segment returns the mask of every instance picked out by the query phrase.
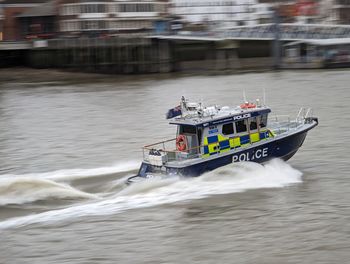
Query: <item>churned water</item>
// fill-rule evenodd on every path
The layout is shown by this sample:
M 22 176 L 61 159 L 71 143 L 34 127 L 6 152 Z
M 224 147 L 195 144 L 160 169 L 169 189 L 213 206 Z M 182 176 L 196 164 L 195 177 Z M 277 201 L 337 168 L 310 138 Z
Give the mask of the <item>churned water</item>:
M 225 76 L 164 76 L 139 77 L 128 80 L 111 79 L 82 84 L 0 83 L 0 263 L 316 263 L 347 263 L 350 256 L 350 185 L 349 181 L 350 111 L 349 72 L 345 70 L 328 71 L 289 71 L 278 73 L 259 73 Z M 163 119 L 167 109 L 177 105 L 181 95 L 210 104 L 233 105 L 241 104 L 243 89 L 249 99 L 262 98 L 265 89 L 267 103 L 275 114 L 287 114 L 295 118 L 300 107 L 312 107 L 321 124 L 309 133 L 304 145 L 290 161 L 272 160 L 264 166 L 249 162 L 226 166 L 197 178 L 189 179 L 174 178 L 165 180 L 153 180 L 125 187 L 124 180 L 136 172 L 142 157 L 141 146 L 164 139 L 173 138 L 176 130 Z

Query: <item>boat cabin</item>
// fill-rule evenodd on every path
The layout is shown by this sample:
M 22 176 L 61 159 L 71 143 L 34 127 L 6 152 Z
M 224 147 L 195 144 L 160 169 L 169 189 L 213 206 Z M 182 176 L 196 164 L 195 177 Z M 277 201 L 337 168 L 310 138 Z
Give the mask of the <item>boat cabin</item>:
M 170 124 L 177 125 L 176 144 L 176 151 L 182 153 L 178 155 L 184 158 L 196 157 L 194 156 L 208 157 L 212 155 L 222 153 L 254 143 L 269 137 L 269 133 L 267 129 L 267 122 L 270 109 L 266 107 L 257 107 L 251 103 L 252 107 L 248 109 L 236 108 L 223 107 L 223 108 L 210 109 L 212 114 L 205 116 L 205 111 L 197 116 L 193 115 L 183 116 L 179 118 L 175 118 Z

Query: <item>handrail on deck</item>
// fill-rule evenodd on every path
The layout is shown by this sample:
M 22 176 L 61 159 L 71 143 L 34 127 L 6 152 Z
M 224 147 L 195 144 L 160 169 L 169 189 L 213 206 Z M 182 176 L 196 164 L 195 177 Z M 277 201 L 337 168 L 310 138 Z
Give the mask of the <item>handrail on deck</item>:
M 286 132 L 292 129 L 297 129 L 301 125 L 305 123 L 305 119 L 311 114 L 312 116 L 312 108 L 305 108 L 301 107 L 295 119 L 291 119 L 289 115 L 280 115 L 270 116 L 269 120 L 273 123 L 277 123 L 279 125 L 267 128 L 266 132 L 268 132 L 271 137 L 275 137 L 282 133 Z M 198 157 L 202 154 L 200 150 L 207 145 L 202 145 L 190 148 L 185 151 L 180 151 L 175 148 L 175 149 L 166 150 L 165 144 L 176 140 L 176 138 L 170 139 L 147 145 L 142 147 L 143 155 L 144 160 L 145 158 L 145 150 L 157 150 L 160 152 L 167 154 L 172 153 L 172 155 L 167 156 L 167 160 L 172 159 L 178 160 L 184 159 L 188 159 Z M 162 145 L 162 149 L 153 148 L 158 145 Z M 248 143 L 252 144 L 257 143 L 251 141 L 250 137 Z M 240 148 L 244 148 L 244 146 L 238 146 L 233 149 Z M 236 136 L 229 139 L 235 139 L 241 136 Z M 264 139 L 267 140 L 271 138 L 269 137 Z M 222 154 L 219 150 L 218 155 Z M 211 144 L 218 144 L 218 142 L 214 142 L 216 143 Z M 198 150 L 194 152 L 193 150 Z
M 162 144 L 173 141 L 177 140 L 176 139 L 175 137 L 174 139 L 170 139 L 168 140 L 162 141 L 155 143 L 147 145 L 146 145 L 142 148 L 146 148 L 146 149 L 152 146 Z
M 149 151 L 153 150 L 158 150 L 154 148 L 150 148 L 153 146 L 160 145 L 162 144 L 163 145 L 163 149 L 157 149 L 159 150 L 158 151 L 166 153 L 175 153 L 175 155 L 178 153 L 187 153 L 191 155 L 191 158 L 195 157 L 194 156 L 198 157 L 201 153 L 200 149 L 203 147 L 205 147 L 205 145 L 202 145 L 190 148 L 185 151 L 180 151 L 176 149 L 172 150 L 166 150 L 165 147 L 164 143 L 165 143 L 177 140 L 176 139 L 175 137 L 175 139 L 171 139 L 162 141 L 155 143 L 147 145 L 142 148 L 143 152 L 143 158 L 145 158 L 145 150 L 149 150 Z M 267 132 L 273 137 L 275 137 L 276 136 L 272 130 L 268 129 L 265 131 Z M 255 142 L 251 142 L 250 136 L 249 138 L 249 143 L 252 144 L 257 143 Z M 229 138 L 232 139 L 240 138 L 240 136 Z M 196 153 L 189 153 L 194 150 L 198 150 L 197 151 Z M 234 149 L 243 147 L 241 146 L 236 146 L 238 147 L 234 147 Z M 266 140 L 270 138 L 265 138 L 265 140 Z M 218 144 L 218 142 L 215 143 Z M 213 143 L 211 144 L 216 144 L 214 143 Z M 217 153 L 220 154 L 220 152 Z
M 154 148 L 149 148 L 156 145 L 158 145 L 163 144 L 169 142 L 174 141 L 177 139 L 175 138 L 176 139 L 171 139 L 159 142 L 144 146 L 142 149 L 151 150 Z M 162 150 L 161 148 L 160 151 L 167 152 L 185 152 L 183 151 L 179 151 L 175 149 L 176 150 L 165 150 L 164 146 Z M 201 146 L 193 147 L 186 150 L 188 151 L 201 148 L 202 147 L 204 147 L 204 145 L 199 145 Z

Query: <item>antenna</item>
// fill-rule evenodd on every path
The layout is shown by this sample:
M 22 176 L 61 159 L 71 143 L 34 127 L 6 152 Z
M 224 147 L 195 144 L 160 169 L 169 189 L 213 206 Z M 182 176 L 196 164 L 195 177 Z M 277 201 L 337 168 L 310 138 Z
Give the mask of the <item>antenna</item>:
M 245 89 L 243 89 L 243 97 L 244 103 L 247 102 L 246 96 Z

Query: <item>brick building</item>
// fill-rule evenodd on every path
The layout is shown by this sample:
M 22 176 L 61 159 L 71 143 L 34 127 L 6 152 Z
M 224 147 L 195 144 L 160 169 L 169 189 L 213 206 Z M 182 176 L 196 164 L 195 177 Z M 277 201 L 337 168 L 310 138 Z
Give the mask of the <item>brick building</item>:
M 214 24 L 215 28 L 220 27 L 230 27 L 242 25 L 253 25 L 261 23 L 270 23 L 272 16 L 271 4 L 261 3 L 257 0 L 214 0 L 210 1 L 196 0 L 171 0 L 172 5 L 171 12 L 175 15 L 181 18 L 184 22 L 194 24 Z
M 3 10 L 3 17 L 4 15 L 3 24 L 3 40 L 17 40 L 21 39 L 21 28 L 19 20 L 17 18 L 20 14 L 31 8 L 40 6 L 40 5 L 48 0 L 5 0 L 1 3 Z
M 145 1 L 111 0 L 100 1 L 74 0 L 62 0 L 59 9 L 59 25 L 61 34 L 69 35 L 74 34 L 78 35 L 85 34 L 89 35 L 104 34 L 136 33 L 145 32 L 152 30 L 156 27 L 157 22 L 165 21 L 168 14 L 168 1 L 164 0 L 155 1 L 149 0 Z
M 51 38 L 55 36 L 58 30 L 57 25 L 57 16 L 58 0 L 52 0 L 38 5 L 40 6 L 30 8 L 18 15 L 16 17 L 19 23 L 20 29 L 20 37 L 24 39 L 43 38 Z
M 333 5 L 333 16 L 336 23 L 341 24 L 345 24 L 349 25 L 350 23 L 350 0 L 335 0 L 335 2 Z

